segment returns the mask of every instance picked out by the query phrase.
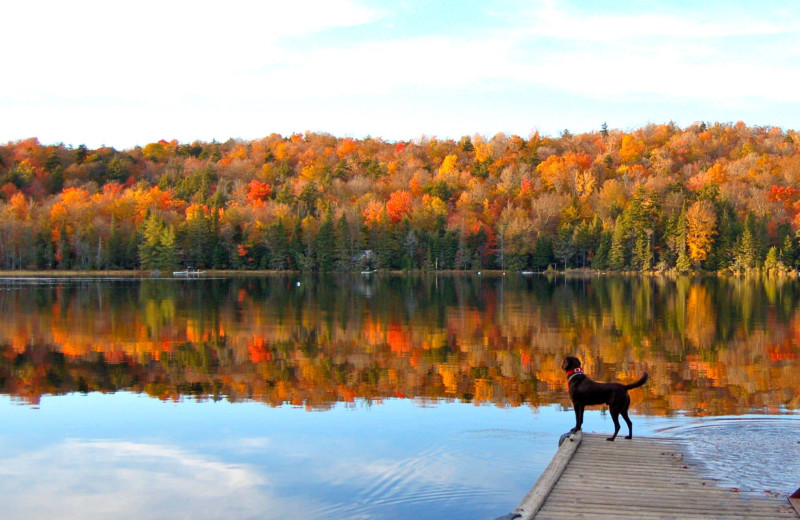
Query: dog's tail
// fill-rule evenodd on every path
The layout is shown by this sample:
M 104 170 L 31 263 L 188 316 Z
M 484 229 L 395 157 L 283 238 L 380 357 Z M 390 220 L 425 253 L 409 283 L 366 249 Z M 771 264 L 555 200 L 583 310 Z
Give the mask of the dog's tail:
M 625 389 L 627 390 L 632 389 L 639 387 L 643 385 L 647 382 L 648 378 L 649 377 L 647 372 L 645 370 L 642 377 L 637 381 L 631 384 L 627 385 L 625 385 Z

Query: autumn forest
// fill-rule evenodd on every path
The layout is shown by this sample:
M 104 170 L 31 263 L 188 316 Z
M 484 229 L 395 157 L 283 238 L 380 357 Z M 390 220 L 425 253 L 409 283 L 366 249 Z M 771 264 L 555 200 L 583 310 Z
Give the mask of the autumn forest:
M 182 143 L 162 140 L 128 150 L 40 144 L 35 138 L 0 145 L 0 268 L 54 270 L 170 269 L 181 266 L 218 269 L 318 271 L 380 269 L 467 270 L 484 269 L 535 270 L 573 268 L 626 271 L 784 271 L 797 268 L 800 249 L 796 232 L 800 219 L 800 134 L 780 129 L 739 124 L 651 125 L 628 132 L 608 129 L 574 135 L 565 130 L 560 137 L 503 135 L 463 137 L 456 141 L 428 137 L 392 143 L 377 138 L 351 139 L 316 133 L 269 136 L 261 140 Z

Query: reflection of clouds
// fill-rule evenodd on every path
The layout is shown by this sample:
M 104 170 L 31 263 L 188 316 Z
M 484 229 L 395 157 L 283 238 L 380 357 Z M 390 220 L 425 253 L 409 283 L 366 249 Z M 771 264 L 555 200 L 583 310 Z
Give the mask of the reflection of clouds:
M 187 451 L 168 446 L 116 441 L 78 441 L 72 440 L 35 451 L 0 459 L 0 478 L 4 483 L 0 493 L 5 519 L 18 519 L 155 518 L 186 519 L 251 518 L 289 518 L 297 509 L 297 503 L 281 503 L 270 494 L 269 482 L 253 469 L 246 466 L 215 461 Z
M 269 438 L 263 437 L 250 437 L 248 438 L 240 438 L 236 439 L 235 444 L 231 445 L 229 449 L 235 449 L 241 452 L 263 451 L 269 448 L 272 444 Z

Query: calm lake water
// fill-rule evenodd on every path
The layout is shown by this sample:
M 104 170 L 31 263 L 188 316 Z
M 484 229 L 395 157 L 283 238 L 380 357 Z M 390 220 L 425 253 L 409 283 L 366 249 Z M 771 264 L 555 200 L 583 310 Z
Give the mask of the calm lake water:
M 593 379 L 633 381 L 646 369 L 652 377 L 645 387 L 632 391 L 634 434 L 683 438 L 706 471 L 745 493 L 792 493 L 800 483 L 800 287 L 796 281 L 697 279 L 446 275 L 405 277 L 373 274 L 321 278 L 289 276 L 176 279 L 1 279 L 0 286 L 0 500 L 5 518 L 357 519 L 442 518 L 491 519 L 513 510 L 556 451 L 558 436 L 575 424 L 560 363 L 564 355 L 578 355 Z M 614 428 L 608 415 L 598 407 L 586 415 L 584 430 L 608 433 Z

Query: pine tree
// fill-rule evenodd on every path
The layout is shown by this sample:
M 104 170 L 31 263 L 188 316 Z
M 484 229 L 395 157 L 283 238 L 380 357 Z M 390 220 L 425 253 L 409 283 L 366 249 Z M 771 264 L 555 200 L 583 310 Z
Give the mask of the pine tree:
M 419 242 L 413 230 L 409 229 L 407 233 L 403 244 L 405 256 L 405 268 L 409 270 L 415 268 L 415 258 L 417 255 L 417 250 L 419 246 Z
M 559 228 L 554 246 L 554 253 L 555 255 L 564 267 L 566 269 L 568 261 L 575 255 L 576 249 L 573 240 L 573 230 L 568 224 L 564 224 Z
M 125 251 L 125 242 L 124 237 L 115 221 L 112 219 L 107 247 L 109 267 L 115 269 L 126 268 L 124 259 Z
M 593 248 L 593 242 L 592 229 L 590 225 L 587 221 L 583 221 L 575 227 L 572 237 L 572 241 L 578 256 L 577 262 L 579 262 L 580 267 L 585 267 L 589 253 Z
M 289 240 L 282 220 L 278 220 L 269 234 L 270 238 L 270 262 L 269 267 L 273 270 L 285 270 L 289 268 Z
M 592 268 L 598 270 L 605 270 L 608 266 L 609 257 L 612 238 L 612 232 L 603 232 L 600 237 L 599 244 L 592 261 Z
M 327 212 L 322 223 L 319 228 L 315 243 L 315 252 L 317 268 L 320 271 L 327 272 L 332 270 L 336 257 L 334 227 L 330 212 Z
M 139 255 L 141 268 L 147 270 L 165 270 L 172 269 L 177 266 L 177 245 L 174 231 L 160 220 L 156 217 L 151 215 L 145 220 L 144 225 L 143 240 L 139 247 Z
M 550 264 L 553 258 L 552 245 L 549 239 L 545 236 L 539 236 L 536 240 L 531 260 L 531 263 L 534 268 L 541 269 L 547 268 Z
M 162 228 L 162 224 L 156 217 L 151 215 L 146 218 L 143 224 L 143 233 L 142 242 L 139 247 L 139 257 L 141 268 L 145 270 L 158 270 L 158 250 L 160 243 L 160 236 Z
M 625 245 L 627 233 L 624 218 L 620 216 L 615 223 L 608 260 L 608 268 L 615 270 L 623 270 L 626 266 L 626 247 Z
M 772 246 L 768 251 L 764 263 L 764 269 L 769 273 L 773 273 L 783 270 L 783 265 L 780 261 L 778 257 L 778 252 L 776 247 Z
M 343 212 L 336 225 L 335 234 L 335 254 L 334 265 L 337 270 L 344 271 L 352 270 L 352 261 L 353 255 L 351 233 L 346 217 Z
M 681 273 L 686 273 L 690 271 L 693 266 L 685 248 L 679 252 L 678 257 L 676 263 L 676 269 Z
M 737 266 L 742 269 L 747 270 L 756 267 L 757 256 L 754 238 L 752 233 L 749 227 L 746 226 L 738 242 L 737 243 L 735 257 Z
M 293 268 L 299 270 L 307 270 L 309 267 L 309 263 L 308 258 L 305 252 L 304 243 L 304 235 L 301 221 L 297 219 L 289 244 L 289 250 Z
M 780 260 L 786 267 L 791 268 L 795 267 L 796 249 L 791 235 L 787 234 L 784 238 L 780 252 Z
M 164 270 L 173 270 L 178 264 L 177 245 L 174 232 L 172 228 L 168 226 L 163 226 L 159 238 L 159 242 L 157 250 L 157 260 L 158 268 Z

